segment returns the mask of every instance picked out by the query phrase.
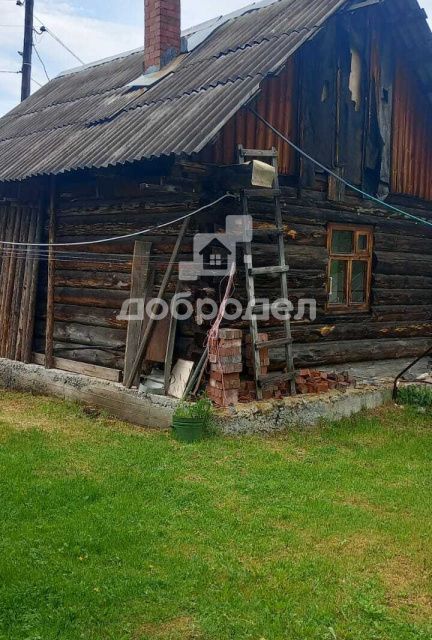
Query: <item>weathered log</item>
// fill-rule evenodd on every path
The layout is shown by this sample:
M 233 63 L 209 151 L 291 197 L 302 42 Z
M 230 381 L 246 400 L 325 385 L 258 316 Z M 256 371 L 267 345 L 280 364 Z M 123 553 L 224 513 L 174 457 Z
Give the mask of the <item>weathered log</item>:
M 78 272 L 69 270 L 65 271 L 56 270 L 54 280 L 56 287 L 71 287 L 93 289 L 105 289 L 123 291 L 129 291 L 131 279 L 130 274 L 120 273 L 110 273 L 94 271 L 82 271 Z
M 432 289 L 432 277 L 422 276 L 415 276 L 410 274 L 402 275 L 378 274 L 373 275 L 373 290 L 380 289 L 419 289 L 428 290 Z
M 84 306 L 92 306 L 100 308 L 114 309 L 116 308 L 120 309 L 124 301 L 129 297 L 127 291 L 118 291 L 78 288 L 56 287 L 54 301 L 57 303 Z
M 374 305 L 372 312 L 375 321 L 394 322 L 412 320 L 410 321 L 429 320 L 432 316 L 432 305 L 412 305 L 408 306 L 398 305 Z
M 87 348 L 79 345 L 73 345 L 69 343 L 63 343 L 55 341 L 53 347 L 55 357 L 59 357 L 81 362 L 93 364 L 100 366 L 122 370 L 124 365 L 124 356 L 122 352 L 118 352 L 90 347 Z M 37 339 L 35 345 L 38 352 L 43 352 L 44 340 Z
M 127 327 L 127 321 L 118 319 L 119 309 L 99 308 L 95 308 L 72 305 L 55 304 L 54 310 L 55 320 L 70 323 L 77 323 L 83 325 L 123 329 L 126 331 Z
M 422 337 L 432 336 L 432 322 L 421 322 L 379 323 L 371 321 L 370 318 L 354 324 L 331 323 L 325 324 L 311 324 L 300 325 L 292 324 L 292 330 L 294 341 L 300 343 L 339 341 L 379 339 Z M 273 327 L 268 331 L 272 339 L 284 336 L 282 328 Z
M 380 305 L 390 304 L 396 302 L 402 305 L 428 305 L 432 304 L 432 289 L 425 288 L 423 289 L 374 289 L 373 294 L 373 303 Z
M 126 331 L 122 329 L 102 327 L 97 327 L 73 323 L 55 322 L 54 329 L 54 339 L 58 342 L 69 342 L 81 345 L 88 345 L 96 347 L 108 348 L 120 351 L 125 348 L 126 342 Z
M 376 274 L 401 275 L 409 274 L 417 276 L 432 276 L 432 261 L 430 256 L 424 256 L 416 254 L 412 255 L 399 253 L 383 252 L 375 252 L 375 266 L 374 270 Z
M 296 366 L 302 367 L 319 366 L 327 364 L 342 364 L 350 362 L 373 361 L 396 358 L 416 357 L 425 351 L 431 343 L 430 338 L 413 338 L 411 339 L 385 339 L 371 340 L 341 341 L 318 344 L 294 344 L 295 362 Z M 284 357 L 282 351 L 276 354 L 276 350 L 271 356 L 282 364 Z
M 397 234 L 381 233 L 374 232 L 374 246 L 376 251 L 385 251 L 401 253 L 420 254 L 429 254 L 432 258 L 432 238 L 425 238 L 410 236 L 400 233 Z

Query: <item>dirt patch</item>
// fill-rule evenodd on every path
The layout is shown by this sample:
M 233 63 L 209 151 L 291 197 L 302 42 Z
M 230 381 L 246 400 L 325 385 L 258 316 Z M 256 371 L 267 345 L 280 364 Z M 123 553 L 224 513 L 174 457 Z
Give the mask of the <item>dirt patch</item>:
M 201 633 L 193 619 L 187 616 L 184 616 L 160 623 L 151 623 L 142 625 L 133 636 L 134 640 L 160 639 L 161 640 L 196 640 L 203 637 Z
M 405 613 L 417 621 L 430 621 L 432 617 L 432 592 L 431 573 L 408 557 L 397 556 L 388 560 L 379 567 L 379 574 L 386 591 L 386 604 L 392 609 Z

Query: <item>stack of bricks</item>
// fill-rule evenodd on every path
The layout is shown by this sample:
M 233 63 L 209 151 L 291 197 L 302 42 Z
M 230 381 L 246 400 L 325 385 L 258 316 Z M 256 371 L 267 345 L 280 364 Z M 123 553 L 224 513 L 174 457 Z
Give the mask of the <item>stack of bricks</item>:
M 245 350 L 244 354 L 247 373 L 252 376 L 254 376 L 254 354 L 253 350 L 252 339 L 250 335 L 247 335 L 245 342 Z M 263 348 L 259 350 L 261 370 L 260 368 L 260 375 L 267 375 L 270 363 L 269 348 Z M 258 342 L 268 342 L 268 334 L 264 333 L 260 333 L 258 336 Z
M 220 329 L 218 339 L 209 343 L 210 377 L 207 389 L 207 394 L 212 401 L 218 406 L 223 407 L 237 404 L 239 400 L 240 378 L 240 374 L 243 369 L 242 346 L 242 331 L 235 329 Z
M 333 390 L 346 392 L 349 387 L 356 387 L 356 381 L 352 378 L 348 372 L 336 373 L 327 373 L 315 370 L 305 369 L 299 371 L 296 381 L 296 386 L 298 394 L 311 394 L 326 393 Z

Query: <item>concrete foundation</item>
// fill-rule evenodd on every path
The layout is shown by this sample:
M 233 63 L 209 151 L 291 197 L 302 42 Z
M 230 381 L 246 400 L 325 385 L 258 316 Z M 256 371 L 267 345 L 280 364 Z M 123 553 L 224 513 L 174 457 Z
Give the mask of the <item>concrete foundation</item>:
M 41 366 L 21 363 L 0 358 L 0 386 L 6 388 L 53 396 L 68 400 L 80 402 L 105 410 L 110 414 L 121 419 L 141 426 L 164 429 L 169 428 L 176 403 L 174 399 L 158 396 L 148 395 L 135 390 L 129 390 L 117 383 L 95 379 L 87 376 L 56 370 L 48 370 Z
M 100 380 L 82 375 L 55 370 L 46 370 L 43 366 L 25 364 L 0 358 L 0 387 L 47 395 L 79 402 L 105 410 L 110 414 L 123 420 L 142 426 L 160 429 L 169 429 L 177 401 L 173 399 L 126 389 L 121 384 Z M 300 427 L 307 428 L 318 424 L 323 420 L 337 420 L 354 415 L 364 409 L 372 409 L 391 401 L 392 387 L 390 381 L 394 371 L 399 371 L 407 364 L 401 361 L 393 361 L 391 366 L 386 362 L 385 370 L 388 377 L 372 384 L 368 381 L 356 389 L 349 389 L 346 393 L 332 392 L 327 394 L 290 397 L 279 400 L 238 405 L 217 413 L 217 425 L 224 434 L 271 433 L 283 431 L 291 427 Z M 379 365 L 374 363 L 374 372 L 378 377 Z
M 337 392 L 331 392 L 326 394 L 289 397 L 282 400 L 238 405 L 225 411 L 224 415 L 219 417 L 218 424 L 224 433 L 234 435 L 257 433 L 267 434 L 285 431 L 290 428 L 308 428 L 318 425 L 324 420 L 336 421 L 353 415 L 365 409 L 374 409 L 391 401 L 392 395 L 392 386 L 385 385 L 378 389 L 373 387 L 349 390 L 345 393 Z

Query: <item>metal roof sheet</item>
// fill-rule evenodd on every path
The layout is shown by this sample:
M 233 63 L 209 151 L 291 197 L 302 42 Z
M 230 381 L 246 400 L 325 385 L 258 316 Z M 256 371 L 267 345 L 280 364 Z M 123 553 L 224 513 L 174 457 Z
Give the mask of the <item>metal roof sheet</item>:
M 172 72 L 149 87 L 136 89 L 127 86 L 142 73 L 143 51 L 134 51 L 68 72 L 53 80 L 0 120 L 0 180 L 21 180 L 31 176 L 60 173 L 71 170 L 120 164 L 158 156 L 200 152 L 236 111 L 258 92 L 263 78 L 278 71 L 295 51 L 318 31 L 328 18 L 346 4 L 348 0 L 265 0 L 233 14 L 203 24 L 185 33 L 187 39 L 195 38 L 193 51 L 184 57 Z M 410 2 L 418 8 L 417 0 L 390 0 L 391 3 Z M 197 46 L 197 38 L 204 34 L 207 38 Z

